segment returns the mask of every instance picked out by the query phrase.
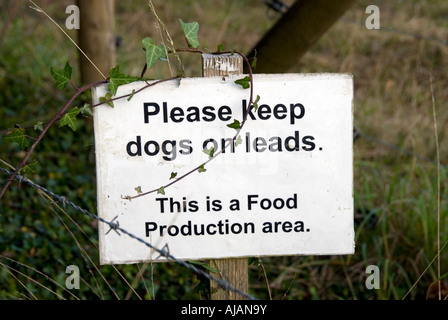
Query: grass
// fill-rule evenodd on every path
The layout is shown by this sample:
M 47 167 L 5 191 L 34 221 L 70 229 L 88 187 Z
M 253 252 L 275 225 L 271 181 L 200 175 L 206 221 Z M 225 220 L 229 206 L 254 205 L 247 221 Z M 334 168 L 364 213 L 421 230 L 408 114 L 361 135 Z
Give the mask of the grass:
M 444 1 L 362 1 L 357 2 L 320 40 L 290 72 L 351 72 L 355 80 L 355 124 L 362 134 L 354 146 L 356 253 L 348 256 L 299 256 L 250 258 L 250 293 L 262 299 L 403 299 L 438 299 L 439 279 L 442 299 L 448 296 L 447 266 L 448 216 L 447 142 L 448 110 L 445 105 L 448 99 L 446 66 L 448 61 L 448 45 L 434 39 L 448 39 L 448 3 Z M 143 264 L 124 266 L 98 266 L 97 223 L 79 213 L 58 206 L 35 190 L 14 184 L 0 203 L 0 299 L 198 299 L 204 297 L 206 282 L 191 272 L 173 264 Z M 34 125 L 37 120 L 48 120 L 65 102 L 70 94 L 56 89 L 49 74 L 49 66 L 62 67 L 67 60 L 76 67 L 78 55 L 72 44 L 42 15 L 28 8 L 28 1 L 20 1 L 19 10 L 1 40 L 0 63 L 0 130 L 11 128 L 16 122 L 25 127 Z M 184 46 L 178 19 L 200 22 L 200 46 L 215 49 L 220 43 L 247 53 L 261 36 L 279 17 L 270 18 L 259 1 L 192 1 L 174 2 L 153 0 L 156 10 L 170 32 L 175 44 Z M 33 157 L 39 161 L 38 169 L 31 179 L 62 195 L 92 212 L 96 212 L 95 168 L 91 119 L 86 119 L 75 134 L 69 129 L 52 128 Z M 159 37 L 146 1 L 117 2 L 116 26 L 124 42 L 116 54 L 120 69 L 134 75 L 140 74 L 144 57 L 140 40 L 147 36 Z M 65 8 L 71 1 L 37 1 L 59 24 L 64 25 Z M 65 268 L 72 264 L 79 266 L 82 277 L 80 290 L 68 292 L 65 288 Z M 364 26 L 365 8 L 372 3 L 381 9 L 381 30 L 367 30 Z M 0 142 L 0 158 L 16 165 L 24 154 L 18 147 Z M 368 290 L 365 285 L 367 265 L 377 265 L 380 271 L 380 290 Z M 181 53 L 187 75 L 201 76 L 200 57 Z M 170 69 L 159 62 L 149 76 L 156 78 L 170 77 Z M 441 167 L 438 173 L 433 107 L 435 106 Z M 0 3 L 2 21 L 6 21 L 12 1 Z M 436 255 L 439 241 L 441 250 L 439 269 Z M 79 78 L 79 69 L 74 67 L 75 79 Z M 90 100 L 86 94 L 77 103 Z

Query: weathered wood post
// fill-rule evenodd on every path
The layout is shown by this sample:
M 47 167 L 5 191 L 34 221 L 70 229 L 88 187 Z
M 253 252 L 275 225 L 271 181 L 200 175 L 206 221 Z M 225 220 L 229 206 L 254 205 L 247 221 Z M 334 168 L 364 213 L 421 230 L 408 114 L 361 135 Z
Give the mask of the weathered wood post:
M 258 73 L 279 73 L 286 72 L 293 66 L 297 64 L 299 60 L 321 37 L 326 32 L 355 2 L 355 0 L 341 0 L 337 1 L 325 0 L 315 0 L 311 1 L 303 0 L 297 0 L 278 22 L 264 35 L 247 56 L 249 58 L 255 56 L 255 51 L 259 62 L 255 71 Z
M 213 273 L 214 277 L 222 279 L 226 281 L 243 292 L 248 292 L 248 258 L 229 258 L 227 259 L 220 259 L 210 260 L 210 266 L 220 271 L 218 274 Z M 202 54 L 203 77 L 222 76 L 227 76 L 233 74 L 243 74 L 243 57 L 237 54 L 224 54 L 220 55 Z M 211 290 L 211 296 L 212 300 L 233 300 L 244 299 L 246 298 L 232 291 L 226 291 L 216 283 L 212 281 L 210 286 Z
M 80 10 L 80 18 L 79 43 L 80 47 L 106 77 L 109 75 L 110 69 L 114 67 L 116 63 L 116 51 L 114 29 L 115 24 L 114 21 L 114 0 L 103 0 L 99 1 L 83 0 L 76 0 Z M 102 76 L 83 55 L 80 55 L 81 75 L 81 80 L 84 85 L 98 80 L 103 80 Z

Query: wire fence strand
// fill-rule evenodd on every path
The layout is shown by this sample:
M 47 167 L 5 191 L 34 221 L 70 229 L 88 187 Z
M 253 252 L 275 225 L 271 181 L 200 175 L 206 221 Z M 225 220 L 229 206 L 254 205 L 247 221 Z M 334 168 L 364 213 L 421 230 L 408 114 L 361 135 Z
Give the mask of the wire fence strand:
M 430 163 L 434 165 L 439 165 L 436 160 L 426 157 L 393 144 L 389 143 L 367 134 L 362 133 L 356 126 L 354 129 L 354 142 L 358 141 L 361 138 L 377 144 L 397 153 L 401 153 L 415 158 L 420 161 Z M 448 168 L 448 164 L 441 163 L 440 166 L 442 168 Z
M 225 290 L 232 291 L 250 300 L 258 300 L 257 298 L 236 288 L 226 281 L 225 280 L 216 278 L 204 271 L 185 261 L 178 259 L 169 252 L 169 250 L 164 248 L 160 249 L 143 239 L 120 227 L 119 224 L 112 221 L 108 221 L 82 208 L 70 201 L 66 197 L 58 195 L 42 186 L 35 183 L 22 175 L 17 175 L 13 178 L 19 182 L 41 191 L 51 197 L 56 202 L 60 202 L 64 207 L 68 206 L 79 212 L 108 225 L 113 230 L 118 231 L 132 238 L 157 252 L 162 256 L 180 265 L 181 265 L 206 278 L 217 283 L 221 287 Z M 14 174 L 10 171 L 0 167 L 0 171 L 10 176 Z
M 169 260 L 181 265 L 206 278 L 209 280 L 214 281 L 225 290 L 232 291 L 250 300 L 257 300 L 257 298 L 234 287 L 228 282 L 222 279 L 218 279 L 206 272 L 185 261 L 181 260 L 170 254 L 169 249 L 164 247 L 161 249 L 154 246 L 152 244 L 141 238 L 120 227 L 118 223 L 114 222 L 115 217 L 112 221 L 108 221 L 69 201 L 67 197 L 61 196 L 30 180 L 23 175 L 16 175 L 13 179 L 30 186 L 44 193 L 50 197 L 55 201 L 61 203 L 62 205 L 72 207 L 73 209 L 101 222 L 107 224 L 110 228 L 108 232 L 112 230 L 123 233 L 159 253 L 159 257 L 162 256 Z M 414 157 L 418 160 L 435 164 L 435 161 L 431 159 L 399 147 L 390 143 L 385 142 L 372 136 L 362 133 L 355 125 L 354 129 L 353 138 L 354 142 L 355 142 L 362 138 L 387 148 L 395 152 L 405 154 Z M 13 172 L 0 167 L 0 171 L 12 177 Z M 440 167 L 447 169 L 448 165 L 444 164 L 440 164 Z

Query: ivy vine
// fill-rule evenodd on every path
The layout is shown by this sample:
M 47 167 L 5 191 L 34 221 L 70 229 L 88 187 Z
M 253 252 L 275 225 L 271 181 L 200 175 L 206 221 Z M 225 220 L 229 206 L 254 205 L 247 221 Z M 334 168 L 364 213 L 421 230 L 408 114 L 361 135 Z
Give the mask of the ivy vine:
M 162 82 L 180 79 L 185 76 L 181 73 L 176 76 L 169 78 L 150 82 L 144 75 L 147 69 L 153 67 L 159 60 L 167 61 L 169 55 L 178 52 L 221 54 L 241 54 L 250 74 L 234 81 L 244 89 L 250 89 L 249 107 L 243 117 L 242 121 L 235 119 L 226 126 L 237 131 L 233 139 L 236 146 L 242 142 L 239 133 L 242 129 L 252 108 L 257 108 L 260 97 L 253 99 L 253 78 L 252 69 L 256 67 L 256 57 L 249 59 L 236 50 L 225 51 L 223 45 L 219 45 L 215 53 L 199 49 L 200 43 L 198 38 L 199 26 L 197 22 L 186 23 L 179 18 L 180 25 L 183 31 L 187 47 L 181 48 L 168 47 L 164 44 L 156 44 L 152 38 L 146 36 L 142 41 L 142 45 L 145 52 L 145 64 L 139 77 L 129 75 L 121 72 L 118 64 L 110 70 L 108 79 L 94 82 L 79 88 L 72 80 L 72 68 L 68 62 L 61 70 L 51 66 L 50 73 L 58 89 L 65 90 L 69 85 L 76 91 L 63 107 L 46 123 L 39 121 L 31 128 L 22 128 L 19 124 L 8 130 L 2 140 L 8 143 L 17 143 L 21 149 L 26 149 L 26 154 L 11 176 L 0 191 L 0 198 L 3 196 L 10 184 L 18 174 L 28 174 L 36 171 L 37 161 L 28 162 L 30 157 L 51 126 L 57 122 L 60 127 L 69 127 L 73 132 L 77 130 L 78 115 L 93 116 L 92 108 L 104 104 L 114 107 L 114 101 L 125 98 L 129 101 L 137 94 L 147 88 L 158 84 Z M 165 195 L 165 189 L 196 171 L 201 173 L 206 171 L 205 165 L 221 154 L 230 144 L 230 142 L 220 150 L 208 149 L 203 151 L 209 155 L 209 159 L 186 173 L 180 176 L 176 172 L 172 172 L 169 178 L 170 182 L 165 185 L 147 192 L 142 192 L 140 187 L 136 187 L 137 195 L 122 197 L 129 200 L 155 192 Z M 78 96 L 94 87 L 104 83 L 108 84 L 107 94 L 99 98 L 99 104 L 91 105 L 86 103 L 82 106 L 72 106 Z M 116 96 L 118 87 L 137 81 L 143 81 L 147 84 L 140 89 L 122 96 Z M 29 132 L 31 129 L 38 137 L 34 137 Z

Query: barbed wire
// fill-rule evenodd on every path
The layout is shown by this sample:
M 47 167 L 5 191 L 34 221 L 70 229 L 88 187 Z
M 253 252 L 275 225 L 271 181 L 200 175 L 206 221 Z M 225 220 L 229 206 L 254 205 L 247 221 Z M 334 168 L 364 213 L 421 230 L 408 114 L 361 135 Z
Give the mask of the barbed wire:
M 224 280 L 216 278 L 204 271 L 185 261 L 178 259 L 169 252 L 169 248 L 165 245 L 161 250 L 150 243 L 126 230 L 119 226 L 118 222 L 114 222 L 116 217 L 110 221 L 108 221 L 69 201 L 67 197 L 61 196 L 30 180 L 23 175 L 17 175 L 13 178 L 19 182 L 19 184 L 23 183 L 46 194 L 56 202 L 61 203 L 64 207 L 69 206 L 78 211 L 90 217 L 108 225 L 110 228 L 107 234 L 112 230 L 116 231 L 120 236 L 120 232 L 140 242 L 159 253 L 159 257 L 163 256 L 171 261 L 183 266 L 208 279 L 215 282 L 221 287 L 226 290 L 232 291 L 251 300 L 257 300 L 257 298 L 242 291 L 234 287 L 228 282 Z M 353 136 L 353 141 L 354 143 L 361 138 L 371 141 L 396 152 L 405 154 L 414 157 L 419 160 L 436 164 L 436 162 L 429 158 L 399 147 L 393 144 L 381 140 L 369 135 L 363 133 L 354 125 Z M 12 177 L 12 172 L 4 168 L 0 167 L 0 171 Z M 444 164 L 440 164 L 440 167 L 448 168 L 448 165 Z
M 32 187 L 46 194 L 56 202 L 61 203 L 64 207 L 69 206 L 78 211 L 90 217 L 108 225 L 110 228 L 108 232 L 112 230 L 116 231 L 120 236 L 119 231 L 140 242 L 159 253 L 159 257 L 163 256 L 169 260 L 181 265 L 206 278 L 217 283 L 221 287 L 225 290 L 232 291 L 251 300 L 257 300 L 257 298 L 242 291 L 234 287 L 228 282 L 222 279 L 218 279 L 206 272 L 185 261 L 178 259 L 169 252 L 169 248 L 165 245 L 161 250 L 145 240 L 120 227 L 118 222 L 114 222 L 116 217 L 110 221 L 108 221 L 69 201 L 67 197 L 61 196 L 30 180 L 23 175 L 18 174 L 13 178 L 19 182 L 19 184 L 23 183 Z M 402 153 L 414 157 L 419 160 L 431 163 L 435 165 L 437 163 L 432 159 L 428 158 L 395 145 L 381 140 L 372 136 L 362 133 L 358 127 L 354 126 L 353 135 L 353 141 L 354 143 L 361 138 L 371 141 L 398 153 Z M 10 176 L 14 174 L 10 171 L 1 167 L 0 166 L 0 171 Z M 440 167 L 448 168 L 448 165 L 444 164 L 440 164 Z
M 250 300 L 258 300 L 257 298 L 234 287 L 228 282 L 222 279 L 216 278 L 204 271 L 185 261 L 178 259 L 169 252 L 169 248 L 165 245 L 161 250 L 150 243 L 143 239 L 120 227 L 118 222 L 113 222 L 115 218 L 111 221 L 108 221 L 82 208 L 70 201 L 69 201 L 67 197 L 58 195 L 42 186 L 33 182 L 24 176 L 19 174 L 14 177 L 20 184 L 23 183 L 32 187 L 48 195 L 56 202 L 61 203 L 64 207 L 69 206 L 78 211 L 90 217 L 108 225 L 112 230 L 119 231 L 136 240 L 159 253 L 159 257 L 162 256 L 178 264 L 183 266 L 204 277 L 214 282 L 225 290 L 232 291 Z M 0 171 L 10 176 L 14 174 L 10 171 L 1 167 L 0 166 Z
M 370 141 L 378 144 L 391 150 L 411 156 L 421 161 L 428 162 L 437 165 L 436 161 L 427 157 L 418 154 L 402 148 L 390 143 L 384 141 L 370 135 L 365 134 L 360 131 L 356 126 L 354 126 L 353 137 L 353 141 L 356 142 L 359 138 L 363 138 Z M 426 41 L 438 43 L 444 45 L 448 47 L 448 40 L 445 40 L 433 37 L 424 36 L 424 35 L 411 32 L 391 27 L 386 27 L 382 26 L 376 31 L 392 33 L 407 36 Z M 344 18 L 340 18 L 341 21 L 365 27 L 365 23 L 355 20 Z M 448 164 L 440 164 L 440 167 L 448 168 Z
M 420 161 L 430 163 L 434 165 L 438 165 L 436 161 L 430 158 L 421 155 L 398 146 L 384 141 L 370 135 L 362 133 L 355 125 L 353 135 L 353 141 L 355 142 L 362 138 L 363 138 L 387 148 L 398 153 L 402 153 L 414 157 Z M 444 168 L 448 168 L 448 164 L 442 164 L 441 162 L 440 167 Z

